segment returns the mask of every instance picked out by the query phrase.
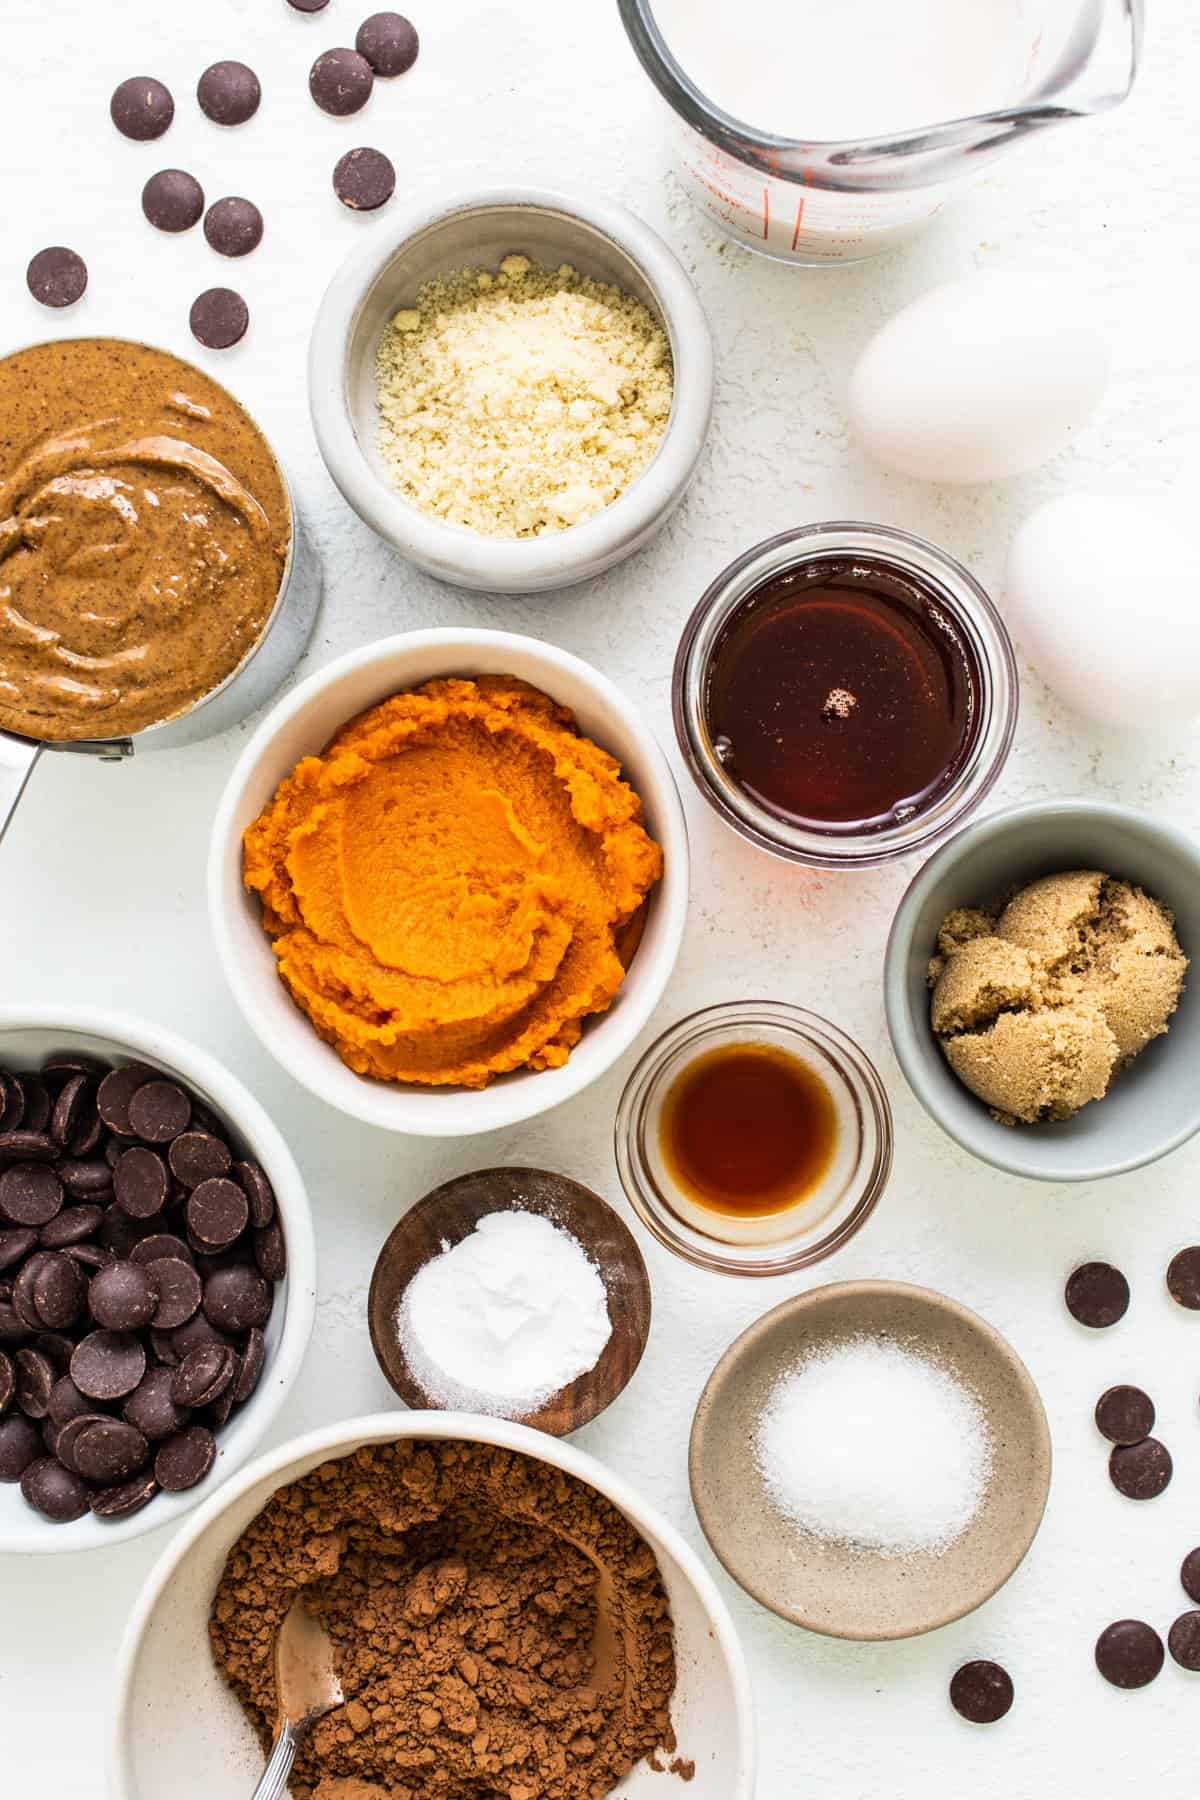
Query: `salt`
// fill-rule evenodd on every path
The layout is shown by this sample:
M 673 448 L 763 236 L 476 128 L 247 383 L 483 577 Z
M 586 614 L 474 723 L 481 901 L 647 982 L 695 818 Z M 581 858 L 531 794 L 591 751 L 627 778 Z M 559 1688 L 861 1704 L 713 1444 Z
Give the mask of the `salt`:
M 397 1308 L 396 1327 L 411 1371 L 435 1406 L 516 1417 L 527 1416 L 595 1365 L 612 1335 L 607 1293 L 602 1276 L 572 1235 L 540 1215 L 517 1209 L 484 1215 L 470 1235 L 425 1264 L 408 1285 Z
M 979 1400 L 956 1375 L 940 1363 L 889 1338 L 857 1336 L 811 1352 L 776 1382 L 759 1423 L 754 1450 L 759 1470 L 773 1502 L 788 1520 L 819 1539 L 852 1545 L 891 1557 L 941 1553 L 960 1537 L 978 1511 L 988 1486 L 992 1461 L 991 1435 Z

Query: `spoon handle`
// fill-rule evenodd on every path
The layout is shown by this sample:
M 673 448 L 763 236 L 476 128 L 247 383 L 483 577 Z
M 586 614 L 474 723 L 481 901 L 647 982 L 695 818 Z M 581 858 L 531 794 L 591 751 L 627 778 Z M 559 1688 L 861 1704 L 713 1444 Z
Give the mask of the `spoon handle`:
M 254 1792 L 253 1800 L 279 1800 L 285 1795 L 287 1784 L 300 1742 L 300 1732 L 291 1722 L 284 1720 L 279 1728 L 268 1764 L 260 1781 Z

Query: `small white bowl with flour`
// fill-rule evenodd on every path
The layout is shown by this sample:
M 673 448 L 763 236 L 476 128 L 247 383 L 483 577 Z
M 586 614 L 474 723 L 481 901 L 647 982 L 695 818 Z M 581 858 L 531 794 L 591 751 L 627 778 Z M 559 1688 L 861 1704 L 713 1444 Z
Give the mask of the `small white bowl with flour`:
M 597 196 L 581 197 L 538 188 L 498 187 L 414 208 L 352 255 L 330 283 L 313 327 L 309 363 L 310 402 L 316 439 L 332 478 L 359 516 L 407 559 L 441 580 L 469 588 L 506 594 L 560 589 L 603 572 L 651 539 L 680 501 L 695 471 L 708 431 L 714 388 L 713 350 L 707 322 L 695 292 L 678 259 L 658 235 L 624 207 Z M 666 427 L 652 460 L 612 502 L 582 522 L 534 536 L 492 537 L 425 513 L 398 491 L 380 448 L 376 361 L 381 341 L 395 315 L 414 306 L 424 285 L 472 270 L 495 271 L 515 253 L 550 271 L 565 264 L 641 303 L 667 335 L 673 369 L 673 394 Z

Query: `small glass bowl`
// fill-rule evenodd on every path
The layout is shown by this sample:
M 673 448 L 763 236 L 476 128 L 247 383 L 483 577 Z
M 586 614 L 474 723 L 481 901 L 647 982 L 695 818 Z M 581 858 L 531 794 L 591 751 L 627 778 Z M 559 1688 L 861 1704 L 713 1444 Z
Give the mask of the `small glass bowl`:
M 927 541 L 894 528 L 855 522 L 831 522 L 802 527 L 761 542 L 728 566 L 708 588 L 686 625 L 675 660 L 672 691 L 675 730 L 683 757 L 705 800 L 743 837 L 780 857 L 810 866 L 838 869 L 873 867 L 898 857 L 924 853 L 961 826 L 994 785 L 1006 761 L 1014 737 L 1018 708 L 1018 672 L 1010 638 L 1002 619 L 981 586 L 961 564 Z M 929 805 L 889 827 L 856 833 L 792 823 L 759 805 L 724 769 L 708 732 L 706 694 L 710 661 L 725 624 L 749 595 L 771 578 L 809 562 L 837 560 L 863 566 L 880 565 L 936 599 L 944 628 L 960 637 L 977 674 L 975 738 L 959 770 Z
M 873 1210 L 887 1183 L 892 1163 L 893 1135 L 890 1104 L 878 1073 L 865 1053 L 830 1021 L 783 1002 L 758 1000 L 715 1005 L 690 1014 L 663 1033 L 639 1060 L 623 1091 L 615 1122 L 615 1156 L 622 1185 L 639 1218 L 661 1244 L 700 1268 L 731 1275 L 777 1276 L 803 1269 L 832 1255 L 856 1233 Z M 726 1217 L 695 1204 L 672 1177 L 662 1152 L 660 1130 L 663 1105 L 676 1077 L 700 1055 L 738 1043 L 769 1044 L 799 1059 L 817 1074 L 829 1090 L 837 1113 L 837 1140 L 830 1165 L 817 1190 L 795 1207 L 756 1218 Z

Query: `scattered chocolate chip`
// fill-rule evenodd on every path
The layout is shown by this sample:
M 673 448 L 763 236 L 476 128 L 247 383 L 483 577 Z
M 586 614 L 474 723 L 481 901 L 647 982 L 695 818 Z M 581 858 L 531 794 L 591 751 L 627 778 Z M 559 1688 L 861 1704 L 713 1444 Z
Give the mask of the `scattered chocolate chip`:
M 45 1163 L 13 1163 L 0 1174 L 0 1217 L 15 1225 L 40 1228 L 49 1222 L 62 1208 L 64 1197 L 64 1187 L 56 1172 Z
M 268 1282 L 279 1283 L 285 1278 L 287 1270 L 286 1243 L 277 1219 L 267 1228 L 254 1232 L 254 1256 L 260 1273 Z
M 395 12 L 381 12 L 370 16 L 359 28 L 355 42 L 356 49 L 369 63 L 377 76 L 394 77 L 407 71 L 416 61 L 419 49 L 418 33 L 407 18 Z
M 382 152 L 368 147 L 359 147 L 344 154 L 334 167 L 333 186 L 338 199 L 351 210 L 371 211 L 383 206 L 393 195 L 396 178 L 394 165 Z
M 203 1426 L 193 1425 L 167 1440 L 160 1448 L 155 1459 L 154 1474 L 161 1488 L 169 1492 L 184 1491 L 198 1484 L 209 1472 L 216 1457 L 216 1445 L 212 1432 Z
M 204 211 L 204 194 L 200 183 L 188 172 L 178 169 L 165 169 L 150 177 L 142 191 L 142 210 L 149 223 L 157 229 L 170 233 L 179 233 L 194 227 Z
M 29 1227 L 19 1227 L 10 1229 L 0 1229 L 0 1270 L 12 1267 L 22 1261 L 39 1243 L 39 1234 L 37 1229 Z
M 237 1372 L 237 1356 L 229 1344 L 204 1343 L 189 1352 L 173 1374 L 170 1391 L 172 1400 L 179 1406 L 196 1408 L 210 1404 L 231 1384 Z
M 200 1278 L 193 1266 L 177 1257 L 167 1257 L 145 1265 L 156 1283 L 158 1294 L 158 1303 L 151 1322 L 156 1329 L 165 1331 L 176 1330 L 194 1315 L 201 1303 L 202 1287 Z
M 85 1482 L 53 1457 L 44 1456 L 29 1464 L 20 1478 L 22 1493 L 28 1504 L 54 1523 L 68 1523 L 82 1516 L 90 1508 L 90 1491 Z
M 167 1233 L 154 1233 L 136 1244 L 130 1254 L 130 1260 L 136 1263 L 143 1264 L 165 1259 L 178 1259 L 191 1266 L 193 1262 L 193 1253 L 180 1237 Z
M 158 1484 L 152 1473 L 141 1473 L 126 1483 L 105 1489 L 93 1495 L 91 1502 L 91 1509 L 94 1515 L 103 1518 L 116 1518 L 127 1517 L 138 1511 L 152 1500 L 159 1491 Z
M 1105 1328 L 1116 1323 L 1127 1311 L 1130 1295 L 1128 1283 L 1122 1272 L 1106 1262 L 1091 1262 L 1078 1267 L 1068 1279 L 1065 1291 L 1066 1306 L 1079 1323 L 1094 1329 Z
M 1125 1689 L 1135 1689 L 1145 1686 L 1159 1674 L 1164 1664 L 1164 1649 L 1160 1638 L 1150 1625 L 1138 1620 L 1121 1620 L 1112 1624 L 1101 1633 L 1095 1648 L 1096 1665 L 1102 1676 L 1114 1686 Z
M 15 1482 L 20 1479 L 25 1469 L 44 1453 L 43 1439 L 35 1426 L 23 1413 L 16 1412 L 0 1419 L 0 1482 Z
M 261 99 L 261 87 L 255 72 L 239 61 L 226 60 L 212 64 L 201 76 L 197 86 L 197 99 L 201 109 L 209 119 L 220 125 L 230 127 L 245 123 L 257 112 Z
M 1200 1605 L 1200 1547 L 1189 1552 L 1183 1561 L 1180 1572 L 1181 1583 L 1188 1596 Z
M 204 221 L 204 234 L 211 248 L 223 256 L 234 258 L 248 254 L 257 248 L 262 238 L 264 228 L 262 214 L 253 202 L 241 196 L 227 196 L 215 202 L 209 209 Z
M 27 265 L 26 282 L 32 297 L 41 304 L 55 308 L 65 308 L 77 302 L 86 290 L 88 282 L 87 265 L 77 252 L 65 246 L 50 246 L 36 253 Z
M 113 1070 L 102 1079 L 97 1094 L 97 1106 L 101 1118 L 110 1130 L 121 1136 L 135 1136 L 129 1117 L 129 1103 L 139 1088 L 155 1078 L 154 1072 L 142 1065 L 134 1063 Z
M 123 1481 L 142 1467 L 149 1457 L 149 1443 L 141 1431 L 125 1420 L 106 1418 L 86 1425 L 76 1439 L 73 1448 L 73 1463 L 77 1472 L 87 1480 L 107 1485 Z
M 93 1404 L 86 1396 L 82 1395 L 69 1375 L 61 1375 L 54 1385 L 49 1396 L 48 1416 L 57 1427 L 63 1427 L 73 1419 L 93 1411 Z
M 41 1266 L 53 1254 L 38 1250 L 30 1257 L 17 1276 L 13 1284 L 11 1303 L 18 1317 L 29 1332 L 36 1332 L 43 1328 L 44 1323 L 34 1304 L 34 1288 Z
M 80 1391 L 94 1400 L 110 1401 L 122 1398 L 136 1387 L 144 1375 L 147 1363 L 145 1347 L 136 1337 L 108 1329 L 99 1329 L 86 1336 L 77 1347 L 71 1359 L 70 1374 Z
M 174 114 L 174 101 L 167 87 L 155 78 L 141 76 L 126 79 L 115 89 L 110 102 L 110 115 L 115 126 L 124 136 L 137 141 L 149 141 L 159 137 L 170 127 Z
M 247 1226 L 249 1219 L 249 1206 L 247 1198 L 240 1186 L 229 1178 L 205 1180 L 193 1190 L 186 1204 L 186 1221 L 189 1234 L 205 1252 L 218 1252 L 232 1245 Z
M 66 1208 L 40 1229 L 39 1238 L 40 1245 L 47 1250 L 62 1250 L 87 1240 L 99 1229 L 104 1217 L 105 1208 L 99 1204 L 89 1203 Z
M 33 1286 L 33 1306 L 43 1325 L 52 1332 L 58 1332 L 74 1324 L 82 1311 L 88 1290 L 86 1280 L 78 1264 L 61 1253 L 48 1252 L 44 1261 L 39 1264 Z
M 1200 1310 L 1200 1246 L 1190 1246 L 1180 1251 L 1172 1260 L 1168 1268 L 1166 1280 L 1169 1292 L 1179 1305 L 1190 1310 Z
M 1200 1672 L 1200 1610 L 1192 1610 L 1180 1615 L 1171 1626 L 1168 1636 L 1168 1648 L 1172 1657 L 1179 1666 L 1190 1672 Z
M 157 1079 L 146 1083 L 136 1090 L 129 1102 L 129 1118 L 134 1134 L 146 1143 L 168 1143 L 188 1128 L 191 1116 L 191 1101 L 183 1089 L 173 1082 Z
M 244 1403 L 256 1389 L 265 1364 L 266 1348 L 265 1338 L 261 1330 L 253 1328 L 249 1331 L 239 1362 L 239 1366 L 231 1392 L 234 1403 L 239 1405 Z
M 1004 1717 L 1013 1705 L 1014 1690 L 1011 1678 L 1004 1668 L 991 1661 L 979 1660 L 966 1663 L 957 1670 L 950 1683 L 950 1699 L 956 1711 L 965 1719 L 973 1723 L 994 1723 Z
M 92 1278 L 88 1291 L 88 1304 L 93 1317 L 99 1325 L 116 1332 L 133 1332 L 149 1324 L 154 1318 L 159 1303 L 158 1284 L 153 1272 L 154 1264 L 141 1266 L 125 1259 L 97 1272 Z
M 274 1193 L 266 1174 L 258 1164 L 249 1160 L 241 1160 L 234 1165 L 233 1174 L 247 1196 L 251 1226 L 259 1229 L 264 1228 L 273 1221 L 275 1210 Z
M 142 1381 L 123 1404 L 122 1417 L 152 1442 L 161 1441 L 183 1427 L 187 1419 L 187 1409 L 177 1404 L 171 1397 L 173 1371 L 165 1367 L 155 1367 L 148 1370 Z
M 1133 1445 L 1148 1437 L 1155 1423 L 1155 1408 L 1151 1398 L 1136 1386 L 1118 1385 L 1107 1389 L 1097 1403 L 1095 1410 L 1095 1422 L 1100 1433 L 1113 1444 L 1126 1446 Z
M 92 1093 L 93 1078 L 86 1072 L 70 1073 L 54 1104 L 49 1126 L 50 1137 L 60 1146 L 68 1146 L 82 1126 Z
M 245 335 L 249 322 L 249 309 L 241 295 L 228 288 L 212 288 L 201 294 L 192 305 L 189 317 L 190 327 L 194 336 L 205 348 L 222 349 L 233 347 Z
M 17 1350 L 13 1359 L 17 1374 L 16 1397 L 17 1405 L 28 1418 L 40 1420 L 47 1416 L 49 1399 L 56 1377 L 50 1361 L 41 1352 L 27 1347 Z
M 1164 1444 L 1152 1436 L 1130 1445 L 1116 1445 L 1110 1455 L 1109 1470 L 1112 1482 L 1119 1492 L 1133 1500 L 1148 1500 L 1161 1494 L 1171 1480 L 1173 1470 L 1172 1459 Z
M 142 1145 L 135 1145 L 124 1151 L 113 1171 L 114 1190 L 118 1204 L 130 1218 L 142 1220 L 156 1216 L 166 1204 L 170 1188 L 166 1164 L 158 1153 Z
M 5 1351 L 0 1351 L 0 1416 L 7 1411 L 14 1397 L 16 1390 L 16 1373 L 15 1366 L 10 1356 Z
M 316 59 L 310 71 L 309 86 L 312 98 L 321 109 L 334 116 L 348 116 L 360 110 L 370 97 L 375 77 L 370 64 L 364 56 L 349 48 L 339 47 L 325 52 Z
M 61 1153 L 60 1147 L 45 1131 L 36 1131 L 26 1128 L 21 1130 L 0 1134 L 0 1169 L 21 1162 L 36 1162 L 49 1163 L 57 1161 Z
M 209 1133 L 192 1129 L 178 1136 L 171 1145 L 168 1155 L 170 1171 L 185 1188 L 192 1189 L 205 1180 L 222 1177 L 229 1173 L 232 1162 L 231 1154 L 223 1141 Z
M 80 1198 L 106 1193 L 113 1186 L 113 1169 L 103 1157 L 87 1158 L 67 1157 L 58 1163 L 57 1172 L 69 1195 Z
M 255 1269 L 245 1264 L 238 1264 L 211 1274 L 204 1284 L 203 1303 L 205 1314 L 219 1329 L 236 1335 L 252 1327 L 263 1327 L 270 1316 L 273 1298 L 271 1286 Z

